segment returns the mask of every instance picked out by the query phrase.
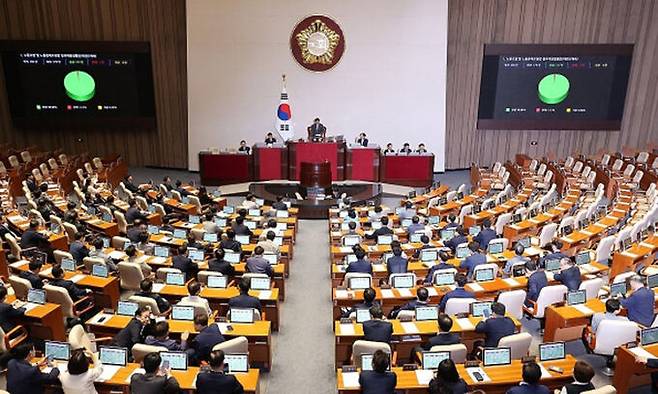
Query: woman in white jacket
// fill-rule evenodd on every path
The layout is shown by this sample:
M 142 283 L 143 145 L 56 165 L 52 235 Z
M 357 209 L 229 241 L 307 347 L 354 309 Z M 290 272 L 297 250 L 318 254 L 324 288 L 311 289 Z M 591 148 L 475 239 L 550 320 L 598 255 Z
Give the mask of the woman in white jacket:
M 68 362 L 68 368 L 58 376 L 65 394 L 98 394 L 93 383 L 102 374 L 102 364 L 95 354 L 81 348 L 73 351 Z

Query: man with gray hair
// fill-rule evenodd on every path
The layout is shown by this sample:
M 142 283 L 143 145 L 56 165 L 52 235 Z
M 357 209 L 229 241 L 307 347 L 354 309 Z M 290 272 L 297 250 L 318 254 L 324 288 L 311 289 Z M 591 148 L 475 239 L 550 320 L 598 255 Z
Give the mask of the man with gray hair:
M 644 280 L 642 276 L 635 274 L 629 280 L 631 291 L 631 295 L 627 298 L 621 299 L 621 304 L 627 311 L 627 315 L 628 319 L 648 327 L 652 325 L 654 318 L 654 292 L 650 289 L 644 286 Z

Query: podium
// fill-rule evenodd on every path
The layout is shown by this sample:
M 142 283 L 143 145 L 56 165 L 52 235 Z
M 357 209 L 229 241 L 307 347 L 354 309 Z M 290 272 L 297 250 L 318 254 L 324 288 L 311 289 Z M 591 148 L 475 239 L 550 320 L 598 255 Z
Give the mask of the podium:
M 431 186 L 433 180 L 434 154 L 419 154 L 399 155 L 395 155 L 385 155 L 381 157 L 380 180 L 382 182 L 417 187 L 426 187 Z
M 289 180 L 300 180 L 301 162 L 314 163 L 321 163 L 326 161 L 330 163 L 332 179 L 332 181 L 344 180 L 344 161 L 345 147 L 344 143 L 332 142 L 317 143 L 309 142 L 288 142 L 289 176 Z
M 346 152 L 345 177 L 348 180 L 379 181 L 380 161 L 380 147 L 377 145 L 370 145 L 366 147 L 355 145 L 348 148 Z
M 263 143 L 258 143 L 252 147 L 254 166 L 254 180 L 276 180 L 288 178 L 288 148 L 283 144 L 267 145 Z
M 236 183 L 248 182 L 252 180 L 252 156 L 248 154 L 235 153 L 225 152 L 213 153 L 206 151 L 199 152 L 199 165 L 201 185 L 215 186 Z

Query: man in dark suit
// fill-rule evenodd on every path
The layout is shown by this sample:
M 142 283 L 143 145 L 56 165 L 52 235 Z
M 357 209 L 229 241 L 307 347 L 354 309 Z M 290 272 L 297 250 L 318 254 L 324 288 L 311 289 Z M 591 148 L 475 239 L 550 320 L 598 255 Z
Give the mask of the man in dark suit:
M 25 308 L 16 308 L 11 304 L 6 303 L 7 290 L 4 286 L 0 285 L 0 328 L 6 333 L 15 327 L 15 325 L 11 319 L 17 318 L 23 316 L 25 312 Z
M 234 297 L 228 300 L 228 304 L 229 308 L 233 307 L 240 308 L 253 308 L 261 311 L 261 304 L 259 299 L 248 294 L 250 287 L 250 278 L 243 277 L 238 284 L 240 295 Z
M 420 307 L 428 306 L 429 293 L 426 287 L 421 287 L 417 289 L 417 295 L 415 300 L 412 300 L 401 306 L 400 310 L 415 310 L 415 308 Z
M 283 197 L 281 196 L 277 196 L 276 200 L 277 201 L 272 204 L 272 208 L 276 210 L 286 210 L 288 209 L 287 205 L 283 202 Z
M 366 239 L 376 240 L 378 236 L 383 235 L 388 235 L 393 234 L 393 230 L 388 227 L 389 221 L 389 220 L 388 216 L 382 216 L 380 220 L 381 224 L 381 228 L 377 229 L 370 234 L 365 234 Z
M 447 220 L 447 224 L 442 228 L 444 229 L 448 229 L 457 227 L 460 225 L 455 221 L 457 221 L 457 217 L 453 214 L 449 214 Z
M 175 190 L 182 196 L 187 196 L 190 194 L 183 186 L 181 181 L 180 180 L 176 180 L 175 185 Z
M 51 285 L 61 287 L 66 289 L 73 302 L 77 301 L 91 292 L 91 290 L 78 288 L 76 284 L 73 281 L 64 279 L 64 270 L 58 265 L 54 265 L 51 271 L 53 278 L 49 283 Z
M 126 211 L 124 216 L 128 224 L 133 224 L 136 219 L 141 219 L 142 221 L 146 221 L 147 217 L 137 206 L 135 199 L 130 199 L 128 203 L 129 203 L 129 207 Z
M 536 261 L 530 260 L 525 263 L 528 279 L 528 289 L 525 301 L 525 306 L 531 307 L 533 302 L 536 302 L 540 292 L 542 288 L 548 286 L 548 281 L 545 273 L 542 267 L 537 265 Z
M 180 387 L 175 377 L 169 376 L 168 371 L 163 373 L 159 368 L 162 361 L 160 354 L 157 351 L 146 355 L 143 361 L 144 374 L 140 373 L 133 374 L 130 379 L 130 392 L 142 394 L 157 394 L 155 393 L 172 394 L 179 393 Z
M 253 234 L 251 230 L 244 224 L 244 218 L 240 216 L 238 216 L 237 218 L 236 216 L 234 223 L 233 222 L 232 228 L 236 235 L 246 235 L 250 236 Z
M 422 350 L 428 351 L 434 346 L 459 344 L 461 341 L 459 334 L 449 332 L 453 325 L 453 321 L 451 317 L 445 314 L 441 313 L 438 317 L 438 322 L 439 332 L 434 336 L 428 339 L 429 340 L 421 345 Z
M 407 228 L 407 232 L 409 237 L 413 234 L 420 231 L 423 231 L 425 228 L 424 224 L 420 224 L 420 217 L 416 215 L 415 214 L 412 218 L 412 224 Z
M 376 295 L 376 291 L 372 288 L 366 288 L 363 293 L 363 301 L 356 304 L 351 308 L 343 308 L 341 317 L 347 318 L 353 313 L 355 313 L 357 309 L 369 309 L 375 305 L 379 305 L 379 302 L 375 301 Z
M 456 267 L 448 263 L 451 257 L 446 251 L 442 250 L 438 254 L 440 259 L 440 263 L 436 264 L 429 269 L 425 279 L 423 283 L 432 283 L 433 281 L 434 273 L 439 270 L 452 269 Z
M 476 266 L 486 263 L 486 255 L 480 252 L 480 245 L 475 241 L 471 241 L 468 246 L 472 254 L 464 259 L 460 266 L 461 269 L 467 270 L 467 277 L 471 278 L 474 270 Z
M 399 247 L 394 247 L 392 250 L 393 254 L 394 255 L 387 260 L 387 267 L 388 275 L 399 273 L 408 273 L 408 260 L 402 257 L 402 249 Z
M 356 141 L 356 143 L 363 147 L 367 147 L 368 145 L 368 138 L 367 138 L 365 133 L 363 132 L 359 134 L 359 138 Z
M 200 314 L 196 314 L 194 320 L 194 326 L 195 330 L 198 334 L 191 343 L 191 350 L 193 350 L 193 356 L 192 358 L 197 365 L 202 361 L 208 361 L 209 354 L 214 346 L 225 341 L 225 339 L 222 335 L 217 324 L 208 325 L 208 315 L 204 313 Z
M 571 291 L 578 290 L 582 281 L 581 276 L 580 270 L 575 264 L 569 257 L 565 257 L 560 260 L 560 272 L 555 274 L 554 277 L 555 280 L 560 282 L 564 285 Z
M 489 318 L 485 318 L 476 325 L 475 330 L 476 332 L 485 334 L 484 347 L 497 347 L 501 338 L 516 333 L 516 328 L 514 322 L 511 318 L 505 316 L 506 308 L 504 304 L 496 302 L 494 302 L 491 308 L 492 314 Z M 476 348 L 479 346 L 473 346 Z
M 74 240 L 69 247 L 69 251 L 75 260 L 77 265 L 81 265 L 84 258 L 89 256 L 89 250 L 83 241 L 84 241 L 84 232 L 79 231 L 74 234 Z
M 271 145 L 276 143 L 277 141 L 272 132 L 268 132 L 266 135 L 266 139 L 264 141 L 265 144 Z
M 324 141 L 326 133 L 326 127 L 321 123 L 319 118 L 315 118 L 312 125 L 307 128 L 308 138 L 309 141 L 320 142 Z
M 7 368 L 7 378 L 6 389 L 13 394 L 40 394 L 44 393 L 44 385 L 49 385 L 58 383 L 59 370 L 56 366 L 48 373 L 41 372 L 40 368 L 45 366 L 48 362 L 45 358 L 36 365 L 32 365 L 29 360 L 32 348 L 30 344 L 22 344 L 13 349 L 13 359 L 9 360 Z
M 439 309 L 442 313 L 445 309 L 448 300 L 452 298 L 475 298 L 475 294 L 464 289 L 465 284 L 467 283 L 467 279 L 465 275 L 460 273 L 456 275 L 455 279 L 456 285 L 456 289 L 449 292 L 444 295 L 439 305 Z
M 225 249 L 232 250 L 235 252 L 241 252 L 241 244 L 237 241 L 235 239 L 235 233 L 232 229 L 228 229 L 225 234 L 226 234 L 226 239 L 222 239 L 220 243 L 220 248 Z
M 490 219 L 488 218 L 483 220 L 482 227 L 481 231 L 472 239 L 478 242 L 480 246 L 485 250 L 488 246 L 489 242 L 497 237 L 496 232 L 491 228 L 492 224 Z
M 149 307 L 145 306 L 139 306 L 135 312 L 135 315 L 123 329 L 119 331 L 114 338 L 114 342 L 116 346 L 123 347 L 130 349 L 137 343 L 143 343 L 147 335 L 149 335 L 152 330 L 153 324 L 150 318 L 151 311 Z
M 196 277 L 199 270 L 198 264 L 192 261 L 187 255 L 187 247 L 184 245 L 180 245 L 177 250 L 177 254 L 172 258 L 172 267 L 178 269 L 185 274 L 186 280 L 192 278 Z
M 246 264 L 246 271 L 252 273 L 262 273 L 266 274 L 270 277 L 274 276 L 274 272 L 271 265 L 268 260 L 263 257 L 264 250 L 262 246 L 256 246 L 254 250 L 253 255 L 247 259 Z
M 34 247 L 41 249 L 47 246 L 49 241 L 47 236 L 39 232 L 38 233 L 39 222 L 35 220 L 30 221 L 28 229 L 23 233 L 20 239 L 20 246 L 24 249 Z M 16 256 L 14 257 L 20 258 L 20 256 Z
M 208 261 L 208 270 L 218 272 L 225 276 L 232 277 L 235 273 L 235 268 L 228 262 L 224 260 L 225 253 L 223 249 L 217 248 L 214 252 L 214 257 Z
M 355 248 L 355 255 L 358 260 L 351 262 L 348 266 L 345 271 L 347 273 L 355 272 L 356 273 L 366 273 L 372 275 L 373 271 L 371 263 L 365 259 L 367 253 L 361 247 Z
M 360 384 L 362 394 L 394 394 L 397 383 L 397 377 L 395 373 L 388 371 L 390 360 L 390 356 L 381 350 L 377 350 L 373 355 L 372 364 L 372 370 L 366 371 L 362 371 L 359 376 L 359 386 Z
M 18 276 L 29 281 L 33 289 L 43 289 L 43 282 L 39 275 L 42 265 L 40 262 L 33 260 L 28 263 L 28 270 L 21 271 Z
M 132 193 L 137 193 L 140 191 L 138 186 L 133 183 L 133 179 L 132 175 L 128 175 L 124 178 L 123 182 L 126 189 Z
M 467 243 L 468 239 L 467 237 L 468 233 L 463 226 L 459 225 L 456 230 L 455 236 L 449 240 L 444 242 L 444 245 L 452 250 L 453 254 L 457 248 L 457 246 L 463 243 Z
M 620 301 L 622 306 L 626 309 L 628 319 L 634 321 L 647 327 L 651 326 L 654 319 L 653 307 L 654 303 L 654 291 L 645 286 L 643 277 L 639 275 L 635 275 L 630 278 L 629 282 L 632 292 L 629 297 Z
M 140 282 L 140 289 L 142 290 L 134 295 L 138 296 L 151 298 L 155 300 L 159 310 L 161 314 L 168 310 L 170 307 L 170 303 L 163 297 L 160 294 L 152 292 L 153 283 L 152 280 L 147 278 Z
M 129 240 L 134 244 L 138 243 L 140 239 L 140 234 L 143 232 L 147 232 L 147 227 L 142 220 L 138 218 L 134 220 L 132 227 L 128 228 L 126 235 Z
M 560 260 L 565 257 L 569 257 L 560 251 L 563 245 L 560 241 L 556 240 L 549 243 L 544 247 L 549 253 L 544 256 L 540 259 L 540 265 L 545 268 L 545 262 L 548 260 Z
M 383 311 L 379 305 L 373 305 L 370 309 L 371 320 L 363 322 L 364 340 L 370 341 L 390 343 L 393 332 L 392 323 L 383 320 Z
M 545 386 L 540 384 L 542 373 L 541 369 L 537 363 L 533 361 L 523 364 L 522 371 L 522 375 L 523 381 L 518 384 L 520 385 L 510 388 L 507 392 L 507 394 L 549 394 L 550 390 Z
M 243 387 L 240 382 L 236 379 L 234 375 L 224 373 L 224 353 L 221 349 L 210 353 L 209 360 L 210 369 L 202 372 L 197 375 L 196 384 L 196 392 L 200 394 L 222 393 L 233 394 L 240 394 L 244 392 Z

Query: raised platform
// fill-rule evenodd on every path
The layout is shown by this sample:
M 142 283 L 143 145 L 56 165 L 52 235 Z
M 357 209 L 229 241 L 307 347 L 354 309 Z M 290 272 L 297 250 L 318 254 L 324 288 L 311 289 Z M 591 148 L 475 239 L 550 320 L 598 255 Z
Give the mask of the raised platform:
M 222 196 L 243 196 L 250 192 L 249 187 L 253 182 L 244 182 L 242 183 L 238 183 L 220 186 Z M 403 197 L 416 188 L 403 185 L 399 185 L 387 183 L 378 183 L 382 188 L 382 193 L 387 196 L 396 196 Z M 261 184 L 280 183 L 300 184 L 296 181 L 282 180 L 271 180 L 269 181 L 256 182 Z M 340 182 L 334 182 L 334 184 L 342 185 L 361 184 L 372 184 L 372 182 L 360 181 L 344 181 Z

